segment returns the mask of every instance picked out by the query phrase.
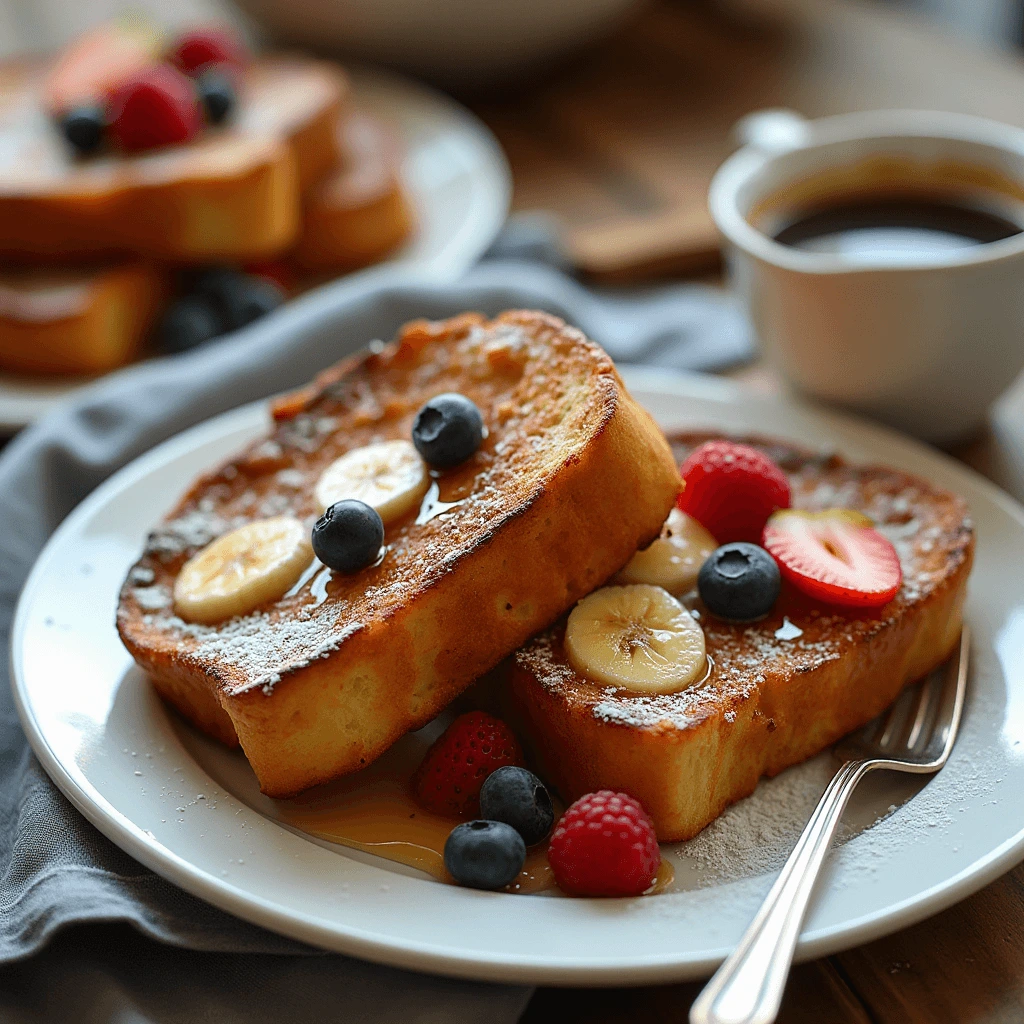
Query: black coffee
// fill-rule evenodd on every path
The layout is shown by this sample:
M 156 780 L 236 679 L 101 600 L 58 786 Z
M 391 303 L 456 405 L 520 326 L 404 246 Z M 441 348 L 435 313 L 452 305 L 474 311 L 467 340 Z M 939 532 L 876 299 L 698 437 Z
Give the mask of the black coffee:
M 943 199 L 904 197 L 874 197 L 847 201 L 801 213 L 774 234 L 775 241 L 801 250 L 842 256 L 855 261 L 912 261 L 1004 239 L 1022 233 L 1022 226 L 997 213 L 979 206 L 962 205 Z

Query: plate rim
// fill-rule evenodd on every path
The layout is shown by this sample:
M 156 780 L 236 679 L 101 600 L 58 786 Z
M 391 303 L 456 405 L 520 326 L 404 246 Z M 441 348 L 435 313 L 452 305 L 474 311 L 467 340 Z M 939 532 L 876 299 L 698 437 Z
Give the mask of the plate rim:
M 256 415 L 266 416 L 265 399 L 217 415 L 162 442 L 109 477 L 68 515 L 47 542 L 25 582 L 13 617 L 9 658 L 15 704 L 28 740 L 49 776 L 74 805 L 101 832 L 144 865 L 194 895 L 238 917 L 290 937 L 383 964 L 484 981 L 577 986 L 652 984 L 707 976 L 730 951 L 728 946 L 705 949 L 700 956 L 646 954 L 634 964 L 619 956 L 606 962 L 590 956 L 583 964 L 569 957 L 557 962 L 536 961 L 524 956 L 474 951 L 473 956 L 415 940 L 379 939 L 357 928 L 343 929 L 290 913 L 270 900 L 239 892 L 148 835 L 93 786 L 91 793 L 64 767 L 30 709 L 18 658 L 34 591 L 38 587 L 48 549 L 106 503 L 107 496 L 174 456 L 247 423 L 256 426 Z M 929 889 L 864 916 L 802 933 L 795 959 L 799 962 L 838 952 L 922 921 L 986 886 L 1024 858 L 1024 826 L 982 858 Z M 761 406 L 788 407 L 818 415 L 875 443 L 883 440 L 945 466 L 1003 508 L 1024 531 L 1024 505 L 967 465 L 883 426 L 808 403 L 752 394 L 735 383 L 701 375 L 620 366 L 633 390 L 657 391 L 675 398 L 697 398 L 725 404 L 738 399 Z

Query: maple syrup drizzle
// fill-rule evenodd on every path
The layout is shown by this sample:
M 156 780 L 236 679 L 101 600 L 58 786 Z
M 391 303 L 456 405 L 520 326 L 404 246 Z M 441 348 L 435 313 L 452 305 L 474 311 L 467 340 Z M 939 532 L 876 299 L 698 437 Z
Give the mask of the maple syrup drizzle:
M 291 598 L 298 594 L 323 565 L 318 559 L 314 557 L 309 566 L 305 569 L 296 582 L 283 596 L 283 598 Z
M 323 569 L 313 580 L 310 586 L 310 592 L 314 599 L 313 608 L 317 608 L 325 602 L 328 595 L 327 586 L 332 577 L 332 570 L 325 566 Z
M 440 501 L 440 487 L 435 479 L 431 484 L 422 501 L 419 513 L 415 521 L 415 525 L 422 525 L 434 518 L 447 512 L 451 509 L 461 504 L 464 499 L 451 502 Z
M 292 799 L 276 801 L 283 821 L 298 829 L 334 843 L 362 851 L 423 871 L 440 881 L 455 884 L 443 863 L 443 848 L 448 835 L 460 819 L 428 812 L 418 805 L 410 793 L 410 779 L 430 744 L 419 736 L 408 735 L 363 771 L 311 790 Z M 532 894 L 556 888 L 545 843 L 529 849 L 521 874 L 505 891 L 518 894 Z M 653 884 L 645 895 L 660 893 L 671 885 L 675 875 L 671 863 L 663 859 Z

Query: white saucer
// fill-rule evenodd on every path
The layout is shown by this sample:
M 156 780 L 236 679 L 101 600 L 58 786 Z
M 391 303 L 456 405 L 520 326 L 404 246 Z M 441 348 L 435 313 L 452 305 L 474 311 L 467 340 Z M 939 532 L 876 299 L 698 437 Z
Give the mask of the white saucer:
M 770 866 L 781 859 L 829 770 L 825 759 L 782 773 L 688 846 L 674 853 L 679 891 L 639 899 L 608 901 L 485 893 L 441 884 L 402 868 L 291 832 L 273 819 L 273 804 L 259 797 L 248 765 L 173 721 L 118 641 L 113 625 L 117 591 L 148 530 L 196 474 L 260 431 L 266 417 L 261 406 L 250 406 L 217 418 L 165 443 L 110 479 L 66 520 L 43 552 L 23 592 L 14 627 L 12 659 L 16 698 L 28 737 L 48 772 L 84 815 L 132 855 L 182 887 L 242 917 L 314 944 L 402 967 L 484 979 L 552 984 L 610 985 L 686 979 L 708 974 L 740 934 L 771 882 Z M 644 371 L 629 375 L 635 393 L 667 428 L 696 426 L 770 434 L 907 469 L 963 493 L 971 505 L 979 539 L 967 613 L 976 640 L 963 730 L 948 767 L 924 784 L 881 773 L 862 788 L 850 812 L 851 836 L 833 855 L 800 944 L 799 958 L 822 956 L 916 922 L 978 889 L 1024 857 L 1024 603 L 1016 569 L 1024 560 L 1024 508 L 968 469 L 910 440 L 865 423 L 753 396 L 721 381 Z
M 511 194 L 511 176 L 505 156 L 490 131 L 473 114 L 443 94 L 404 77 L 376 70 L 349 68 L 359 106 L 387 121 L 399 134 L 405 151 L 402 173 L 415 212 L 416 228 L 411 238 L 392 258 L 369 269 L 376 274 L 389 267 L 405 272 L 412 270 L 439 283 L 454 282 L 473 266 L 492 243 L 507 216 Z M 0 435 L 14 433 L 48 411 L 55 403 L 90 383 L 90 378 L 39 378 L 0 373 Z

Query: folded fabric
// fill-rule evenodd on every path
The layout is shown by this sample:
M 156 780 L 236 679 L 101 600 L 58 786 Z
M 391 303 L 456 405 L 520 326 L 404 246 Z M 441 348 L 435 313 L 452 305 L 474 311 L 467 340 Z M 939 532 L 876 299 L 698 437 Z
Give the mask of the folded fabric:
M 8 640 L 15 600 L 31 565 L 53 529 L 100 482 L 152 446 L 199 421 L 236 406 L 306 382 L 321 368 L 379 338 L 389 338 L 403 322 L 419 317 L 441 318 L 470 308 L 490 314 L 518 306 L 547 309 L 582 327 L 618 358 L 688 368 L 718 366 L 745 356 L 750 349 L 745 324 L 726 292 L 697 286 L 678 286 L 643 296 L 589 292 L 560 272 L 533 263 L 489 261 L 472 272 L 456 287 L 442 287 L 380 270 L 314 291 L 222 342 L 176 358 L 151 360 L 102 380 L 17 437 L 0 458 L 0 629 Z M 0 686 L 0 963 L 21 959 L 39 951 L 60 928 L 77 922 L 125 921 L 152 938 L 193 949 L 237 954 L 284 953 L 281 970 L 307 977 L 314 967 L 296 968 L 294 956 L 316 952 L 218 911 L 141 867 L 83 820 L 41 771 L 20 729 L 8 686 Z M 397 1006 L 420 988 L 442 1003 L 460 989 L 396 970 L 379 989 L 383 1002 L 376 1014 L 363 1013 L 361 986 L 388 974 L 385 968 L 354 967 L 343 958 L 317 954 L 325 977 L 350 977 L 338 990 L 338 1018 L 391 1020 L 388 998 Z M 491 993 L 489 1020 L 515 1019 L 525 990 L 481 986 Z M 297 989 L 294 1019 L 324 1015 L 317 1002 L 301 1009 L 311 983 Z

